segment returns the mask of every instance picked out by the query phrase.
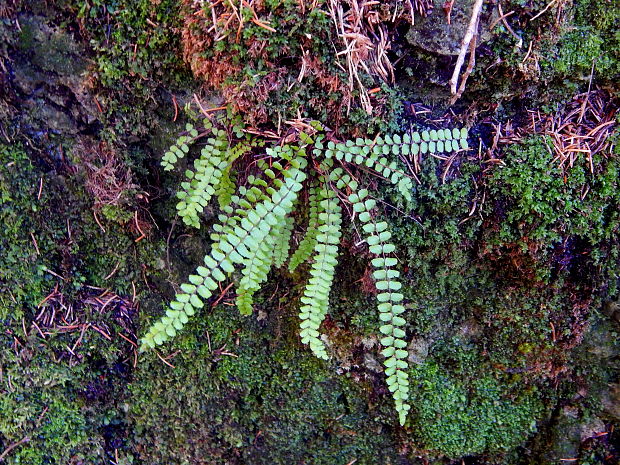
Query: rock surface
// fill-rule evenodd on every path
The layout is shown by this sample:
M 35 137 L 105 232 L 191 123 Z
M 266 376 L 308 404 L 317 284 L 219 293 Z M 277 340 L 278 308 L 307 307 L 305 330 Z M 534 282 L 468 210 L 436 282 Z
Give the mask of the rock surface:
M 455 1 L 450 14 L 450 24 L 448 24 L 447 16 L 443 7 L 444 1 L 435 0 L 432 12 L 426 18 L 416 15 L 414 22 L 406 36 L 409 43 L 432 53 L 443 55 L 458 55 L 462 41 L 470 21 L 471 14 L 475 0 L 469 0 Z M 496 6 L 484 5 L 480 20 L 478 45 L 488 41 L 492 36 L 489 27 L 498 16 Z
M 55 27 L 49 26 L 44 17 L 23 15 L 19 19 L 21 27 L 18 46 L 18 58 L 13 63 L 12 74 L 16 88 L 21 94 L 22 105 L 29 109 L 30 124 L 61 133 L 76 134 L 95 122 L 99 111 L 87 86 L 86 75 L 89 64 L 82 46 L 69 34 Z

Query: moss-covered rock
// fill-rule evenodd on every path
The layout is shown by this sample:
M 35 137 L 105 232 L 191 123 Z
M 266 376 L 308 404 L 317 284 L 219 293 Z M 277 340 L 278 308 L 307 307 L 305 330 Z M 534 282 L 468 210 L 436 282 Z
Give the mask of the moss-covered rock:
M 446 373 L 434 362 L 427 362 L 411 371 L 412 384 L 417 387 L 413 392 L 413 400 L 414 412 L 410 421 L 415 435 L 419 440 L 421 448 L 453 458 L 510 451 L 527 440 L 528 436 L 536 432 L 536 424 L 544 409 L 541 400 L 535 390 L 522 392 L 516 396 L 511 393 L 508 385 L 488 375 L 475 379 L 468 376 L 457 380 Z
M 490 230 L 486 235 L 489 250 L 502 244 L 517 244 L 524 256 L 531 256 L 542 264 L 536 271 L 540 278 L 547 278 L 558 269 L 575 273 L 590 268 L 594 279 L 603 280 L 617 272 L 615 263 L 620 252 L 617 238 L 620 227 L 619 163 L 616 155 L 603 153 L 595 155 L 591 166 L 585 156 L 579 157 L 572 166 L 561 169 L 548 148 L 551 141 L 535 136 L 507 149 L 503 166 L 499 168 L 489 182 L 490 191 L 497 197 L 493 210 L 501 223 L 496 230 Z M 596 277 L 594 269 L 600 271 Z M 614 286 L 613 278 L 610 283 Z
M 152 353 L 134 359 L 133 344 L 112 312 L 99 312 L 83 303 L 98 296 L 88 286 L 106 287 L 141 301 L 141 325 L 148 325 L 208 247 L 207 234 L 172 228 L 176 179 L 162 177 L 154 159 L 176 135 L 185 105 L 202 84 L 194 82 L 183 58 L 181 30 L 188 19 L 180 0 L 38 1 L 0 6 L 0 61 L 0 170 L 0 453 L 18 443 L 5 457 L 8 464 L 91 463 L 332 463 L 385 464 L 460 461 L 490 464 L 543 463 L 578 454 L 583 464 L 613 460 L 618 372 L 608 335 L 585 330 L 601 297 L 618 298 L 618 149 L 593 158 L 593 170 L 581 159 L 563 172 L 553 162 L 542 136 L 534 136 L 495 153 L 503 165 L 495 168 L 481 159 L 491 142 L 483 136 L 480 153 L 458 154 L 449 162 L 432 157 L 421 160 L 412 204 L 404 206 L 394 189 L 376 187 L 373 176 L 362 179 L 386 202 L 385 213 L 393 228 L 404 285 L 413 405 L 409 426 L 397 430 L 382 374 L 372 282 L 363 245 L 346 242 L 325 328 L 333 358 L 328 364 L 314 359 L 298 342 L 294 308 L 306 270 L 276 277 L 261 292 L 255 317 L 240 318 L 226 295 L 217 308 L 207 310 L 161 355 L 174 369 Z M 478 48 L 477 63 L 464 95 L 468 114 L 457 118 L 501 122 L 504 132 L 530 118 L 524 109 L 559 103 L 588 86 L 594 62 L 593 93 L 599 83 L 617 91 L 618 57 L 617 2 L 557 2 L 535 20 L 549 2 L 515 0 L 502 5 L 513 35 L 500 20 Z M 231 35 L 211 48 L 198 43 L 188 62 L 225 57 L 231 96 L 259 102 L 254 118 L 272 130 L 279 118 L 315 116 L 342 132 L 395 129 L 403 91 L 385 86 L 373 91 L 373 102 L 388 109 L 380 121 L 358 110 L 334 119 L 332 109 L 342 110 L 348 75 L 334 63 L 339 47 L 324 1 L 306 17 L 300 13 L 304 3 L 263 2 L 256 24 L 248 6 L 239 42 Z M 385 53 L 396 64 L 396 81 L 408 84 L 411 101 L 442 101 L 454 59 L 407 46 L 402 39 L 409 25 L 395 1 L 376 9 L 393 47 Z M 83 150 L 85 140 L 106 140 L 136 185 L 119 204 L 103 205 L 94 217 Z M 83 322 L 105 325 L 113 333 L 110 341 L 93 329 L 76 332 L 30 326 L 42 309 L 36 306 L 56 287 Z M 312 71 L 297 82 L 305 50 Z M 431 40 L 455 52 L 459 34 L 446 43 L 434 36 Z M 499 7 L 488 4 L 484 21 L 499 17 Z M 610 435 L 584 437 L 603 425 Z M 138 219 L 153 225 L 143 238 Z M 362 84 L 371 89 L 376 82 L 363 72 Z M 126 327 L 137 330 L 135 307 Z M 329 77 L 346 85 L 329 90 Z M 417 126 L 425 115 L 418 114 L 410 122 Z M 438 7 L 434 17 L 446 21 Z M 215 96 L 207 106 L 221 105 Z M 103 160 L 87 160 L 97 168 Z
M 331 464 L 348 462 L 356 458 L 359 463 L 390 463 L 396 458 L 392 427 L 379 420 L 385 413 L 364 401 L 364 385 L 358 385 L 340 376 L 297 344 L 287 342 L 288 336 L 280 326 L 290 317 L 273 311 L 266 320 L 258 321 L 254 318 L 243 318 L 226 306 L 220 306 L 210 311 L 208 317 L 192 325 L 175 343 L 174 356 L 167 360 L 175 367 L 166 366 L 156 355 L 143 356 L 140 367 L 130 388 L 132 392 L 130 418 L 135 434 L 135 446 L 146 465 L 166 462 L 200 464 L 272 463 L 283 464 L 306 462 Z

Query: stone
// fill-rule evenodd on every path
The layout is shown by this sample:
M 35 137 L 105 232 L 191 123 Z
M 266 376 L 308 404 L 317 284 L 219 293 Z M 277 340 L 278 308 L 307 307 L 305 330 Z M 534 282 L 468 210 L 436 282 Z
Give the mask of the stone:
M 462 323 L 458 328 L 457 333 L 459 339 L 466 343 L 472 342 L 477 340 L 483 333 L 483 329 L 478 322 L 474 318 L 470 318 Z
M 611 419 L 616 422 L 620 422 L 620 383 L 613 383 L 608 385 L 608 390 L 602 393 L 601 398 L 601 403 L 603 414 Z
M 30 125 L 34 127 L 38 126 L 57 133 L 74 134 L 80 133 L 86 125 L 91 124 L 97 120 L 98 109 L 89 90 L 87 76 L 90 63 L 86 57 L 86 50 L 71 35 L 56 27 L 49 25 L 43 17 L 37 16 L 21 15 L 19 19 L 21 30 L 11 62 L 15 88 L 21 93 L 22 106 L 29 108 Z
M 450 17 L 450 24 L 448 24 L 446 14 L 443 8 L 444 0 L 434 0 L 434 8 L 426 18 L 416 14 L 414 22 L 406 36 L 408 42 L 412 45 L 432 53 L 443 55 L 458 55 L 460 50 L 462 41 L 470 21 L 471 14 L 475 0 L 458 0 L 454 2 Z M 485 2 L 483 6 L 479 26 L 479 37 L 477 43 L 479 45 L 491 39 L 492 35 L 489 26 L 499 15 L 496 7 Z
M 381 365 L 373 355 L 369 353 L 365 353 L 367 354 L 364 354 L 364 367 L 370 371 L 377 373 L 381 373 L 383 372 L 383 368 Z
M 409 354 L 408 359 L 409 362 L 420 365 L 420 364 L 424 363 L 429 354 L 429 352 L 431 345 L 431 341 L 427 339 L 419 337 L 414 337 L 409 344 L 408 349 Z

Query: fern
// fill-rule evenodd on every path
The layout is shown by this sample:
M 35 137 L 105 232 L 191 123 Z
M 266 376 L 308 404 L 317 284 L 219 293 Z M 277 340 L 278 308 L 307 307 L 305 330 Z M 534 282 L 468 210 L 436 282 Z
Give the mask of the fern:
M 144 346 L 152 348 L 163 343 L 176 334 L 187 322 L 189 317 L 204 305 L 203 300 L 209 299 L 220 282 L 224 281 L 227 275 L 234 271 L 234 264 L 242 264 L 252 255 L 250 250 L 257 248 L 269 233 L 272 227 L 292 209 L 298 191 L 302 189 L 302 183 L 306 177 L 302 169 L 307 165 L 304 158 L 294 160 L 286 178 L 280 189 L 274 191 L 270 198 L 258 203 L 234 229 L 234 233 L 228 234 L 220 239 L 217 246 L 204 258 L 205 265 L 197 268 L 197 274 L 189 276 L 189 282 L 181 285 L 181 293 L 176 295 L 164 317 L 152 326 L 142 340 Z
M 402 286 L 387 221 L 376 221 L 376 202 L 365 188 L 360 190 L 357 182 L 337 164 L 352 163 L 373 171 L 395 185 L 406 200 L 411 201 L 412 179 L 401 167 L 398 158 L 427 153 L 447 153 L 468 149 L 466 129 L 436 130 L 335 142 L 321 135 L 315 138 L 300 132 L 301 146 L 286 145 L 265 149 L 265 156 L 253 163 L 258 173 L 247 178 L 245 186 L 235 187 L 231 169 L 232 163 L 265 144 L 243 134 L 240 130 L 233 131 L 240 140 L 231 145 L 228 132 L 212 127 L 207 121 L 204 131 L 213 135 L 207 141 L 179 193 L 179 213 L 188 226 L 199 227 L 199 216 L 213 195 L 217 195 L 221 211 L 210 235 L 213 243 L 203 262 L 181 287 L 163 317 L 153 325 L 142 339 L 142 348 L 152 348 L 172 338 L 213 295 L 223 281 L 236 271 L 240 273 L 237 288 L 237 307 L 242 314 L 251 314 L 254 295 L 265 281 L 272 267 L 282 267 L 288 258 L 288 271 L 295 271 L 303 262 L 310 262 L 309 280 L 303 291 L 299 313 L 301 341 L 319 358 L 328 359 L 329 354 L 320 334 L 320 327 L 329 309 L 329 296 L 333 282 L 342 230 L 342 201 L 353 209 L 353 218 L 361 222 L 369 250 L 374 256 L 372 263 L 377 296 L 386 381 L 394 400 L 400 423 L 404 424 L 410 407 L 405 325 Z M 307 178 L 308 217 L 306 231 L 294 252 L 290 256 L 290 244 L 295 224 L 293 212 Z M 197 131 L 188 125 L 187 131 L 164 157 L 162 164 L 167 170 L 189 150 L 188 145 L 199 137 Z M 308 146 L 312 147 L 313 158 L 308 162 L 305 151 Z
M 401 425 L 404 424 L 410 406 L 407 402 L 409 390 L 407 357 L 408 353 L 406 349 L 405 332 L 402 328 L 407 322 L 401 315 L 405 312 L 405 308 L 402 304 L 403 294 L 398 291 L 403 287 L 398 279 L 400 275 L 398 270 L 393 269 L 397 262 L 396 258 L 388 256 L 396 250 L 394 244 L 390 243 L 391 235 L 386 221 L 376 222 L 371 214 L 376 206 L 376 200 L 369 198 L 368 190 L 362 189 L 349 195 L 348 199 L 363 226 L 370 252 L 377 256 L 371 261 L 374 268 L 373 276 L 375 280 L 375 287 L 380 292 L 377 296 L 379 315 L 382 325 L 379 329 L 384 336 L 381 340 L 381 344 L 384 348 L 382 354 L 386 359 L 384 363 L 388 387 L 393 396 Z M 342 175 L 342 170 L 338 168 L 332 172 L 332 176 L 337 182 L 337 187 L 354 186 L 352 190 L 356 190 L 356 184 L 352 182 L 348 175 Z
M 342 143 L 328 142 L 326 149 L 321 138 L 315 144 L 315 154 L 322 154 L 330 160 L 333 156 L 338 160 L 365 166 L 376 171 L 397 186 L 400 192 L 407 201 L 411 201 L 412 180 L 398 166 L 396 160 L 389 160 L 393 157 L 415 155 L 419 153 L 439 153 L 450 152 L 468 148 L 466 129 L 455 130 L 444 129 L 419 132 L 409 134 L 378 137 L 374 140 L 359 138 Z
M 241 271 L 243 276 L 237 285 L 237 307 L 242 314 L 247 315 L 252 314 L 253 294 L 260 289 L 260 285 L 265 281 L 271 268 L 274 264 L 279 267 L 278 260 L 284 261 L 286 257 L 282 258 L 285 249 L 283 243 L 278 249 L 278 244 L 285 242 L 286 235 L 290 236 L 290 227 L 286 224 L 291 222 L 285 217 L 272 227 L 270 232 L 259 246 L 252 250 L 250 255 L 244 263 L 244 267 Z M 289 176 L 282 164 L 277 160 L 272 160 L 271 168 L 264 161 L 260 161 L 256 164 L 267 176 L 276 187 L 280 187 L 284 183 L 278 176 Z M 259 189 L 253 191 L 255 201 L 273 192 L 273 187 L 254 178 L 254 182 L 265 186 L 265 193 Z M 277 149 L 272 151 L 272 156 L 281 155 L 284 159 L 291 158 L 291 147 Z M 230 219 L 235 222 L 247 214 L 242 208 L 237 211 L 238 216 Z M 279 251 L 280 257 L 275 256 L 275 251 Z M 246 199 L 244 206 L 250 206 Z M 302 157 L 306 152 L 299 151 Z
M 309 195 L 309 218 L 307 231 L 289 261 L 289 271 L 291 272 L 295 271 L 298 266 L 309 259 L 316 244 L 318 232 L 318 209 L 319 195 L 317 187 L 311 187 Z
M 187 135 L 181 135 L 163 156 L 161 164 L 166 172 L 173 169 L 176 162 L 180 159 L 184 158 L 189 151 L 189 146 L 193 144 L 198 136 L 198 132 L 192 124 L 188 123 L 186 126 Z
M 334 193 L 322 179 L 322 189 L 318 193 L 319 201 L 316 242 L 314 249 L 313 263 L 310 272 L 311 277 L 305 289 L 301 300 L 304 305 L 300 308 L 300 334 L 302 343 L 309 345 L 313 353 L 320 358 L 329 359 L 324 344 L 320 339 L 318 330 L 327 312 L 331 287 L 333 282 L 335 267 L 337 263 L 338 248 L 341 232 L 341 210 Z
M 225 208 L 230 202 L 237 189 L 234 177 L 231 172 L 234 162 L 241 157 L 256 147 L 264 146 L 264 141 L 249 138 L 238 143 L 233 147 L 228 149 L 226 156 L 227 166 L 223 169 L 219 184 L 217 185 L 215 194 L 218 200 L 220 208 Z
M 185 171 L 186 181 L 181 183 L 181 190 L 176 194 L 179 201 L 176 206 L 179 215 L 187 226 L 200 227 L 199 215 L 209 203 L 213 195 L 217 197 L 220 208 L 224 208 L 229 203 L 236 190 L 236 186 L 231 174 L 231 169 L 234 161 L 257 146 L 262 146 L 264 142 L 248 137 L 232 146 L 229 145 L 227 132 L 222 129 L 215 127 L 211 121 L 205 120 L 204 135 L 210 135 L 201 151 L 199 156 L 193 163 L 193 170 L 189 169 Z M 189 151 L 189 146 L 198 139 L 198 131 L 189 123 L 186 127 L 188 136 L 182 135 L 164 156 L 161 163 L 165 170 L 171 170 L 175 162 L 185 156 Z
M 216 139 L 209 139 L 208 143 L 201 151 L 201 156 L 194 163 L 195 171 L 187 170 L 185 174 L 189 180 L 181 184 L 183 190 L 177 193 L 177 196 L 180 200 L 176 207 L 179 215 L 183 220 L 185 224 L 198 228 L 200 227 L 199 215 L 208 204 L 211 198 L 216 191 L 215 188 L 220 182 L 223 172 L 228 163 L 222 156 L 227 143 L 224 137 Z
M 286 217 L 281 229 L 275 241 L 273 253 L 273 263 L 276 268 L 279 268 L 283 266 L 289 257 L 290 243 L 291 238 L 294 225 L 294 218 L 290 216 Z
M 241 219 L 247 215 L 249 210 L 257 203 L 268 197 L 264 190 L 269 185 L 260 177 L 249 176 L 247 180 L 249 188 L 242 186 L 238 189 L 241 197 L 236 195 L 231 196 L 230 202 L 226 206 L 222 208 L 223 213 L 218 216 L 220 223 L 213 226 L 214 231 L 210 236 L 214 243 L 214 247 L 222 236 L 234 230 L 234 226 L 238 224 Z
M 255 248 L 250 251 L 250 256 L 244 261 L 245 266 L 241 271 L 243 275 L 237 286 L 237 306 L 241 314 L 248 315 L 252 313 L 253 296 L 255 292 L 259 290 L 262 283 L 266 281 L 269 272 L 274 262 L 274 253 L 277 243 L 281 237 L 286 224 L 286 218 L 282 217 L 271 229 L 268 235 Z

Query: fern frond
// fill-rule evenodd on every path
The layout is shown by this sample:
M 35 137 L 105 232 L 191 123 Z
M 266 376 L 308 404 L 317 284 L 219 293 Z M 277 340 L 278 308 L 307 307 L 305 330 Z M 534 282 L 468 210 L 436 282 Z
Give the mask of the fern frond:
M 220 208 L 224 208 L 229 205 L 237 189 L 233 174 L 231 172 L 233 164 L 236 160 L 247 153 L 255 147 L 262 144 L 255 139 L 249 139 L 238 142 L 235 146 L 228 149 L 224 158 L 227 162 L 227 166 L 223 169 L 221 178 L 215 192 Z
M 251 315 L 253 310 L 253 295 L 260 289 L 260 285 L 266 280 L 273 263 L 273 247 L 274 243 L 273 236 L 274 227 L 272 232 L 251 251 L 251 257 L 248 257 L 247 264 L 242 270 L 243 275 L 237 286 L 237 297 L 236 302 L 239 312 L 243 315 Z
M 175 335 L 187 322 L 189 317 L 204 305 L 204 301 L 210 298 L 220 282 L 224 281 L 227 275 L 233 272 L 235 264 L 241 264 L 251 256 L 250 250 L 257 248 L 275 225 L 290 212 L 306 177 L 303 171 L 307 163 L 303 157 L 292 160 L 283 183 L 270 197 L 255 205 L 234 229 L 234 232 L 220 238 L 218 243 L 205 258 L 205 266 L 197 267 L 197 274 L 189 276 L 189 282 L 181 285 L 182 292 L 176 295 L 164 317 L 152 326 L 141 341 L 143 350 L 148 347 L 152 348 L 163 343 Z
M 316 243 L 314 249 L 313 263 L 310 272 L 311 277 L 305 289 L 301 300 L 304 305 L 300 308 L 300 334 L 302 343 L 309 345 L 311 350 L 318 358 L 327 359 L 328 357 L 324 343 L 319 337 L 319 327 L 326 315 L 329 301 L 329 295 L 333 281 L 335 268 L 337 264 L 338 247 L 341 234 L 341 209 L 334 193 L 323 181 L 323 186 L 319 192 L 318 215 Z
M 178 192 L 177 196 L 180 200 L 176 207 L 179 215 L 187 225 L 200 228 L 199 215 L 208 204 L 220 182 L 224 169 L 228 166 L 228 162 L 223 158 L 228 144 L 225 131 L 217 130 L 217 137 L 208 139 L 207 144 L 201 151 L 200 157 L 194 161 L 194 171 L 187 170 L 186 175 L 189 180 L 181 184 L 182 190 Z
M 231 175 L 231 165 L 227 164 L 226 168 L 222 170 L 222 174 L 219 182 L 216 187 L 215 192 L 216 197 L 219 205 L 222 209 L 229 205 L 237 189 L 236 183 Z
M 267 198 L 267 196 L 264 189 L 269 185 L 261 178 L 250 175 L 247 180 L 248 187 L 242 186 L 238 188 L 239 195 L 233 195 L 228 205 L 222 208 L 222 212 L 218 216 L 220 223 L 213 226 L 213 231 L 209 236 L 216 244 L 221 237 L 233 229 L 243 217 L 247 216 L 248 211 L 252 208 L 259 202 Z
M 273 253 L 273 263 L 276 268 L 280 268 L 285 263 L 289 256 L 290 244 L 294 223 L 294 218 L 291 216 L 286 216 L 284 224 L 275 241 Z
M 288 241 L 292 227 L 290 215 L 279 220 L 278 224 L 271 228 L 270 232 L 257 248 L 251 251 L 252 255 L 245 261 L 245 266 L 242 270 L 243 275 L 237 287 L 237 307 L 241 314 L 246 315 L 250 315 L 253 310 L 253 296 L 259 290 L 261 285 L 267 280 L 268 274 L 273 265 L 280 266 L 287 257 L 282 255 L 288 250 Z M 278 263 L 276 260 L 276 254 L 279 254 Z M 286 242 L 286 246 L 282 244 Z
M 374 271 L 375 287 L 380 292 L 377 296 L 379 315 L 382 325 L 379 330 L 383 335 L 381 343 L 384 348 L 381 353 L 386 357 L 384 364 L 388 387 L 393 396 L 401 425 L 405 422 L 410 406 L 407 402 L 409 396 L 408 367 L 407 361 L 408 353 L 406 349 L 405 332 L 402 328 L 407 322 L 401 315 L 405 312 L 405 308 L 402 304 L 403 294 L 398 292 L 402 287 L 402 283 L 398 279 L 401 273 L 394 268 L 397 263 L 396 258 L 390 256 L 395 250 L 395 245 L 389 242 L 392 235 L 386 221 L 376 222 L 371 214 L 376 206 L 376 201 L 368 197 L 369 193 L 365 188 L 356 192 L 357 186 L 355 182 L 351 180 L 349 175 L 343 173 L 341 168 L 337 168 L 332 171 L 331 176 L 336 183 L 337 188 L 342 189 L 346 186 L 354 191 L 348 198 L 367 235 L 366 239 L 370 252 L 376 256 L 372 261 Z
M 316 244 L 316 237 L 318 234 L 318 204 L 319 200 L 318 191 L 319 187 L 314 187 L 310 188 L 309 197 L 309 213 L 308 226 L 305 235 L 299 243 L 297 248 L 291 257 L 289 263 L 289 271 L 292 272 L 302 263 L 309 259 L 313 251 Z
M 324 146 L 322 138 L 317 138 L 314 154 L 322 154 L 328 159 L 334 158 L 338 160 L 365 166 L 377 172 L 397 186 L 400 192 L 407 201 L 411 201 L 411 192 L 413 185 L 411 178 L 401 169 L 393 158 L 401 155 L 406 156 L 422 153 L 445 153 L 468 148 L 466 129 L 447 129 L 416 132 L 411 135 L 407 133 L 401 136 L 397 134 L 378 137 L 374 140 L 366 138 L 359 138 L 341 143 L 330 141 Z
M 192 124 L 188 123 L 186 126 L 186 131 L 189 135 L 181 135 L 176 141 L 164 154 L 161 163 L 165 171 L 169 171 L 173 169 L 176 162 L 180 159 L 184 158 L 189 151 L 189 147 L 193 144 L 198 136 L 198 132 Z
M 263 174 L 270 178 L 270 184 L 261 177 L 249 176 L 247 181 L 248 187 L 240 186 L 238 189 L 240 196 L 234 195 L 231 197 L 229 205 L 223 207 L 223 213 L 218 216 L 220 223 L 213 226 L 214 232 L 209 235 L 216 244 L 221 235 L 231 231 L 256 203 L 268 198 L 274 191 L 282 185 L 282 181 L 278 176 L 284 176 L 285 167 L 280 163 L 276 159 L 270 168 L 264 160 L 258 160 L 257 165 Z M 299 152 L 299 156 L 305 156 L 305 152 Z
M 257 247 L 250 251 L 251 255 L 245 262 L 245 266 L 242 270 L 243 275 L 237 287 L 237 306 L 241 314 L 246 315 L 250 315 L 253 310 L 253 295 L 267 279 L 268 274 L 273 264 L 274 264 L 276 245 L 280 240 L 287 223 L 287 216 L 279 219 L 278 224 L 272 227 L 270 232 L 262 242 Z
M 267 279 L 268 274 L 275 260 L 275 253 L 278 242 L 282 240 L 282 236 L 286 230 L 287 219 L 290 209 L 285 217 L 280 218 L 278 223 L 272 227 L 270 232 L 258 246 L 250 251 L 252 255 L 244 262 L 243 275 L 237 287 L 237 306 L 242 315 L 250 315 L 253 310 L 253 295 Z M 272 159 L 269 164 L 263 160 L 258 161 L 257 165 L 275 187 L 280 187 L 284 181 L 277 176 L 281 174 L 285 179 L 288 174 L 285 167 L 276 159 Z M 272 156 L 279 156 L 285 159 L 294 153 L 290 147 L 280 147 L 272 150 Z M 268 185 L 265 190 L 265 196 L 273 191 L 274 187 Z M 305 156 L 304 150 L 297 150 L 301 156 Z

